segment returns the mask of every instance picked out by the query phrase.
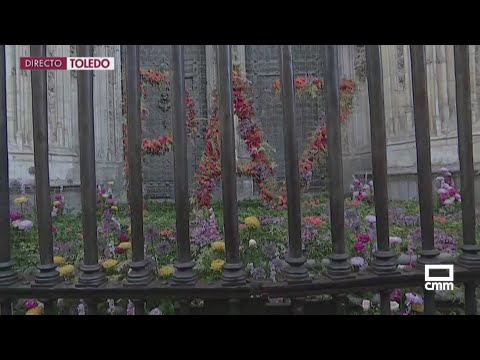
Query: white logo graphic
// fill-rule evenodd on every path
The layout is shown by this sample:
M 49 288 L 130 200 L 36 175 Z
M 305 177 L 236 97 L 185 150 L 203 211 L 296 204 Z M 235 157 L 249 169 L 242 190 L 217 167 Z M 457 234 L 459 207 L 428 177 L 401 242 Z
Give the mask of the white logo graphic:
M 437 264 L 435 265 L 425 265 L 425 290 L 454 290 L 454 264 Z M 430 276 L 430 270 L 448 270 L 448 276 L 438 276 L 436 277 Z

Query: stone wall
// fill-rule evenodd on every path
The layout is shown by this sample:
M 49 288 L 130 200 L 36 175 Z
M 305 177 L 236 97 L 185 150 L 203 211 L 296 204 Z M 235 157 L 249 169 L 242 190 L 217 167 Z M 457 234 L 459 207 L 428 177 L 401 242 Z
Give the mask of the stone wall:
M 390 182 L 390 198 L 395 199 L 416 198 L 415 176 L 416 166 L 409 45 L 383 45 L 381 49 L 383 68 L 387 130 L 387 153 Z M 99 45 L 94 47 L 96 56 L 114 56 L 116 64 L 116 71 L 96 72 L 94 78 L 96 153 L 96 164 L 98 183 L 115 180 L 120 192 L 123 178 L 122 116 L 121 112 L 122 86 L 120 45 Z M 50 158 L 50 173 L 52 186 L 78 187 L 81 181 L 79 171 L 77 85 L 75 72 L 48 72 L 48 103 Z M 453 45 L 427 45 L 426 50 L 431 133 L 432 163 L 434 172 L 444 166 L 458 171 Z M 18 70 L 19 57 L 29 55 L 29 45 L 8 45 L 6 49 L 7 61 L 7 77 L 8 141 L 11 179 L 29 185 L 33 180 L 32 114 L 30 72 Z M 233 60 L 244 69 L 253 87 L 257 118 L 263 126 L 267 139 L 276 150 L 275 159 L 278 164 L 277 175 L 283 178 L 283 140 L 281 102 L 272 93 L 272 84 L 279 76 L 278 47 L 270 45 L 234 45 Z M 355 112 L 342 130 L 344 161 L 344 185 L 347 190 L 353 174 L 368 174 L 371 170 L 370 132 L 369 125 L 368 90 L 365 81 L 364 47 L 355 45 L 340 45 L 339 50 L 339 77 L 355 79 L 358 88 L 355 100 Z M 211 106 L 211 91 L 216 86 L 214 45 L 188 45 L 186 49 L 186 83 L 197 105 L 198 115 L 205 119 Z M 145 159 L 145 180 L 148 194 L 154 197 L 167 198 L 173 196 L 173 178 L 172 153 L 160 158 Z M 479 102 L 477 96 L 480 92 L 480 46 L 472 45 L 470 54 L 475 167 L 480 170 L 480 133 Z M 308 73 L 322 77 L 323 67 L 322 47 L 317 45 L 294 45 L 295 70 L 298 75 Z M 161 111 L 160 94 L 151 90 L 147 102 L 150 114 L 144 131 L 151 137 L 171 133 L 171 110 Z M 323 104 L 302 100 L 298 101 L 299 149 L 301 153 L 309 135 L 315 128 Z M 141 66 L 157 69 L 168 65 L 170 53 L 169 46 L 141 46 Z M 196 170 L 203 147 L 201 136 L 190 145 L 190 176 Z M 70 45 L 50 45 L 47 50 L 49 56 L 75 56 L 75 47 Z M 253 186 L 250 179 L 238 179 L 239 198 L 253 196 Z M 237 134 L 237 159 L 241 161 L 249 157 Z M 323 187 L 321 177 L 316 177 L 317 191 Z M 480 203 L 480 194 L 476 198 Z
M 52 186 L 76 186 L 80 185 L 78 129 L 77 76 L 76 71 L 49 71 L 47 79 L 48 95 L 49 146 L 50 160 L 50 176 Z M 94 46 L 94 56 L 109 56 L 115 58 L 116 67 L 115 71 L 94 72 L 94 97 L 96 153 L 96 166 L 98 182 L 115 181 L 121 183 L 122 179 L 123 150 L 122 137 L 120 46 L 112 45 Z M 19 70 L 19 58 L 30 54 L 30 45 L 6 45 L 7 86 L 7 107 L 9 160 L 10 164 L 9 175 L 10 179 L 29 184 L 33 183 L 33 132 L 32 113 L 31 72 Z M 75 46 L 67 45 L 48 45 L 47 56 L 75 56 Z
M 409 199 L 417 197 L 416 178 L 416 154 L 414 132 L 409 45 L 382 45 L 381 50 L 384 82 L 387 137 L 387 151 L 388 171 L 390 179 L 390 199 Z M 455 84 L 453 50 L 453 45 L 426 45 L 428 95 L 430 118 L 432 169 L 434 173 L 444 166 L 455 172 L 459 169 L 458 157 L 456 123 Z M 349 77 L 354 76 L 359 87 L 356 99 L 356 110 L 352 119 L 344 129 L 344 183 L 347 190 L 353 174 L 363 174 L 371 172 L 370 130 L 369 125 L 368 93 L 362 69 L 364 68 L 364 53 L 361 47 L 353 45 L 342 45 L 340 49 L 340 70 L 342 75 Z M 470 68 L 471 74 L 474 158 L 475 168 L 480 170 L 480 126 L 478 94 L 480 90 L 480 46 L 470 45 Z M 477 185 L 477 202 L 480 202 L 480 189 Z

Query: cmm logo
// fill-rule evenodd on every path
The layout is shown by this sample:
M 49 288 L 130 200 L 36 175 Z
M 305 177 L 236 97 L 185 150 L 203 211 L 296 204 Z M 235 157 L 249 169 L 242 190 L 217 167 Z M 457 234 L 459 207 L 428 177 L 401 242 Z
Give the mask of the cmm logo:
M 434 265 L 425 265 L 425 290 L 454 290 L 454 264 L 436 264 Z M 448 270 L 448 276 L 430 276 L 430 270 Z

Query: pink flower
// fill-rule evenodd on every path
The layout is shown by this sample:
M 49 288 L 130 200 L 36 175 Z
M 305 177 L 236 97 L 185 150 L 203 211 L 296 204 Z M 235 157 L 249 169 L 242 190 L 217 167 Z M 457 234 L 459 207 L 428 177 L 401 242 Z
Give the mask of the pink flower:
M 441 203 L 445 203 L 445 202 L 447 199 L 447 195 L 445 194 L 440 194 L 439 199 Z
M 452 187 L 448 192 L 451 197 L 455 196 L 457 192 L 456 193 L 456 189 Z
M 455 199 L 456 198 L 450 198 L 443 201 L 444 206 L 445 205 L 452 205 L 454 203 Z
M 107 203 L 109 204 L 107 205 L 113 206 L 115 203 L 116 202 L 112 199 L 108 199 Z
M 357 237 L 358 242 L 365 244 L 367 243 L 371 240 L 369 235 L 367 234 L 358 234 Z
M 53 224 L 52 224 L 51 228 L 52 234 L 56 234 L 58 231 L 57 227 Z
M 124 233 L 123 233 L 118 236 L 119 243 L 120 242 L 126 242 L 130 241 L 130 239 L 128 235 Z
M 21 213 L 20 213 L 16 211 L 12 211 L 10 214 L 10 220 L 13 221 L 20 220 L 22 217 Z
M 357 251 L 359 253 L 365 253 L 366 248 L 365 247 L 365 243 L 358 241 L 359 242 L 355 243 L 354 247 L 355 251 Z
M 402 294 L 401 290 L 397 288 L 393 290 L 390 296 L 390 300 L 392 301 L 401 302 L 402 298 Z
M 54 199 L 57 201 L 62 201 L 63 197 L 63 195 L 59 193 L 57 193 L 56 195 L 55 193 Z
M 28 299 L 25 303 L 24 305 L 27 311 L 28 310 L 29 310 L 33 308 L 37 307 L 37 301 L 34 299 Z
M 364 192 L 360 192 L 357 196 L 356 199 L 360 201 L 363 201 L 365 197 L 365 193 Z

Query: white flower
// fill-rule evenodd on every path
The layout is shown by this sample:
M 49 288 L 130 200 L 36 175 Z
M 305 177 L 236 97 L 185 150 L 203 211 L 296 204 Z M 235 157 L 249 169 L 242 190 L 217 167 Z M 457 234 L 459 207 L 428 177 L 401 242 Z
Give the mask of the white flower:
M 442 173 L 448 173 L 449 171 L 447 168 L 443 167 L 440 169 L 441 174 Z
M 104 195 L 103 193 L 103 198 L 108 199 L 110 195 L 111 194 L 106 193 Z
M 13 228 L 18 228 L 20 223 L 22 220 L 16 220 L 11 223 L 11 224 Z
M 369 310 L 371 306 L 371 302 L 368 300 L 363 300 L 362 303 L 362 307 L 364 311 L 368 311 Z
M 444 181 L 444 177 L 442 176 L 438 176 L 440 177 L 436 177 L 436 180 L 441 183 Z
M 250 239 L 249 242 L 249 247 L 256 247 L 257 245 L 257 244 L 256 240 L 252 239 Z
M 445 189 L 443 188 L 439 188 L 441 189 L 438 189 L 437 193 L 440 194 L 446 194 L 449 192 Z
M 392 312 L 397 312 L 399 309 L 399 303 L 395 301 L 390 301 L 390 308 Z
M 455 199 L 456 198 L 448 198 L 450 199 L 446 199 L 443 203 L 445 205 L 452 205 L 454 203 Z

